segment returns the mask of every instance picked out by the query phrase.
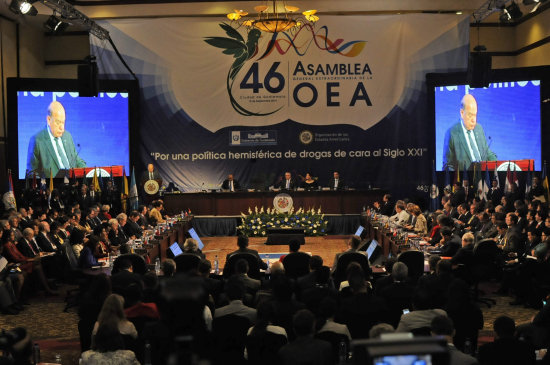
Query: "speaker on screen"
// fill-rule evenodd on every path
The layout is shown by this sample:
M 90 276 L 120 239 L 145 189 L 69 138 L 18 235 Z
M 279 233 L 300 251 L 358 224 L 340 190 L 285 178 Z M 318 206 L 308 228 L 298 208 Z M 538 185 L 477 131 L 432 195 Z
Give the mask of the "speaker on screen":
M 90 56 L 85 59 L 86 63 L 78 66 L 78 91 L 80 96 L 90 97 L 94 96 L 98 96 L 99 88 L 99 84 L 97 76 L 98 70 L 96 61 L 94 56 Z
M 480 87 L 487 87 L 491 80 L 491 74 L 492 60 L 491 55 L 485 52 L 471 52 L 469 58 L 467 77 L 467 82 L 470 86 L 475 88 Z

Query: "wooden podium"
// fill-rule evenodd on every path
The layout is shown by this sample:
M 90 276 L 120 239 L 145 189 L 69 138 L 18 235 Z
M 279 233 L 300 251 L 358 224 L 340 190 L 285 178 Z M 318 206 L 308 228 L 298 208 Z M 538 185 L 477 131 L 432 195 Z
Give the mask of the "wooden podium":
M 483 161 L 479 163 L 481 167 L 481 171 L 488 170 L 495 170 L 495 167 L 499 171 L 507 171 L 509 165 L 511 171 L 514 171 L 514 167 L 516 167 L 515 171 L 534 171 L 534 159 L 522 159 L 520 160 L 514 160 L 492 161 Z

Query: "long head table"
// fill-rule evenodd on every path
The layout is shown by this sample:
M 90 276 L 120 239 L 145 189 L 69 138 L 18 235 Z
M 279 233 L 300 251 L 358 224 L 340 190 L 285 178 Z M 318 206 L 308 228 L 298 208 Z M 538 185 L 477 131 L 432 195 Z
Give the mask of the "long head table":
M 357 214 L 362 211 L 362 207 L 372 206 L 375 201 L 381 201 L 385 191 L 378 189 L 374 190 L 311 191 L 272 192 L 268 191 L 242 192 L 218 192 L 180 193 L 164 194 L 164 207 L 168 214 L 176 214 L 182 211 L 190 209 L 194 215 L 239 215 L 247 212 L 248 208 L 273 207 L 273 200 L 277 194 L 285 193 L 291 196 L 293 201 L 293 206 L 297 209 L 301 207 L 305 209 L 321 207 L 323 214 Z

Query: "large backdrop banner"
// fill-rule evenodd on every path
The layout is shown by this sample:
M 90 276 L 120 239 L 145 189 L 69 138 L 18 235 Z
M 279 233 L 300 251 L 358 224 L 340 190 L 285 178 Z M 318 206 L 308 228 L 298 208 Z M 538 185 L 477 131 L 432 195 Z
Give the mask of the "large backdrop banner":
M 391 16 L 323 16 L 313 28 L 306 25 L 292 33 L 271 34 L 242 28 L 235 29 L 222 19 L 196 18 L 135 19 L 102 21 L 101 25 L 108 29 L 116 46 L 140 82 L 142 102 L 140 108 L 140 164 L 154 163 L 166 182 L 172 181 L 184 191 L 218 188 L 227 174 L 232 173 L 246 187 L 265 188 L 273 184 L 286 170 L 305 177 L 306 171 L 319 178 L 320 185 L 326 185 L 333 171 L 338 171 L 349 187 L 364 188 L 370 185 L 392 189 L 412 189 L 431 181 L 433 133 L 424 75 L 429 72 L 453 72 L 466 70 L 469 48 L 469 24 L 466 16 L 432 14 L 411 14 Z M 97 56 L 101 75 L 110 78 L 128 78 L 128 74 L 108 44 L 92 38 L 92 53 Z

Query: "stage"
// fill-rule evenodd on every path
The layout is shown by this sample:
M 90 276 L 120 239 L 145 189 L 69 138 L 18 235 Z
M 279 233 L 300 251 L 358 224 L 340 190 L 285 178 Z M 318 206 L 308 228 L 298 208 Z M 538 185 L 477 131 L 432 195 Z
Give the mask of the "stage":
M 322 257 L 325 266 L 332 267 L 335 254 L 346 250 L 350 235 L 330 235 L 318 237 L 305 237 L 305 245 L 301 246 L 300 251 L 311 253 L 311 255 L 318 255 Z M 203 252 L 214 267 L 215 256 L 218 255 L 221 271 L 224 267 L 227 254 L 237 250 L 237 237 L 229 237 L 200 237 L 204 244 Z M 265 245 L 267 237 L 251 237 L 249 240 L 249 248 L 256 250 L 260 253 L 277 253 L 288 252 L 288 245 Z

